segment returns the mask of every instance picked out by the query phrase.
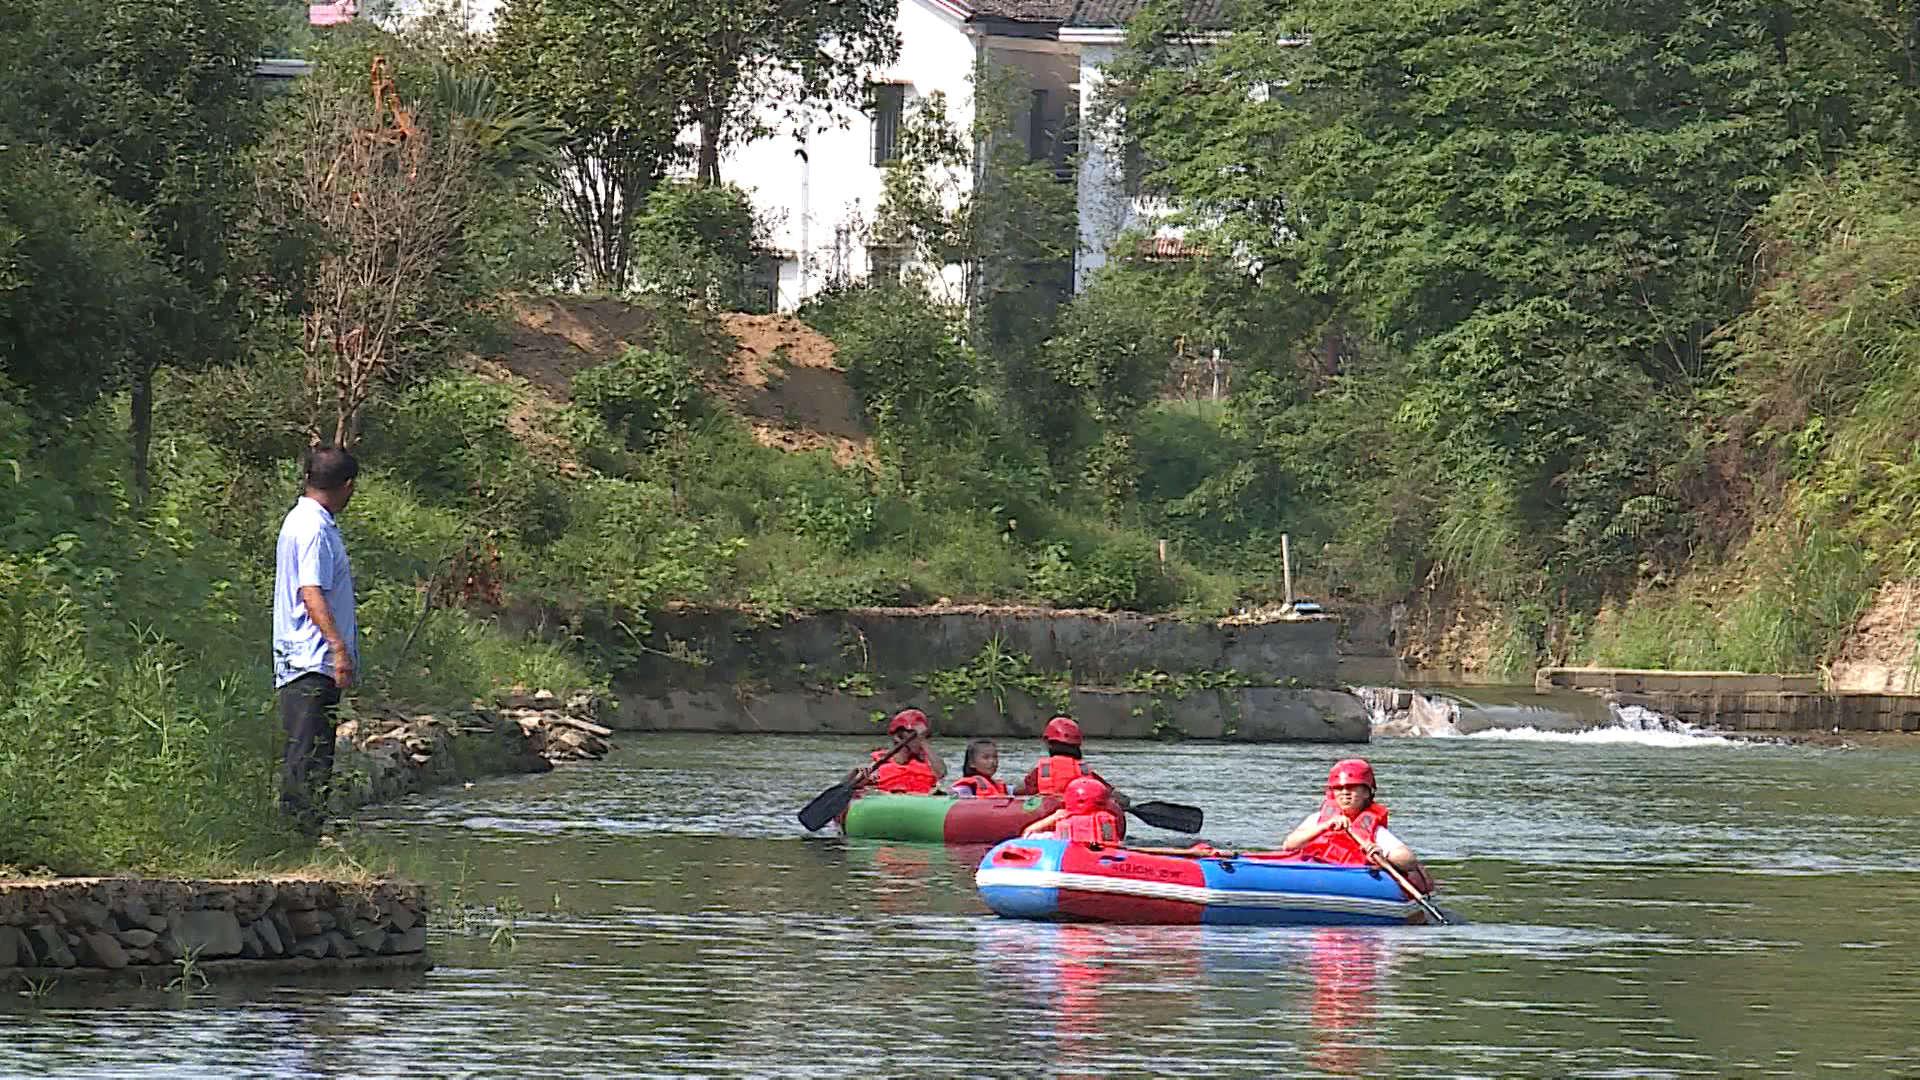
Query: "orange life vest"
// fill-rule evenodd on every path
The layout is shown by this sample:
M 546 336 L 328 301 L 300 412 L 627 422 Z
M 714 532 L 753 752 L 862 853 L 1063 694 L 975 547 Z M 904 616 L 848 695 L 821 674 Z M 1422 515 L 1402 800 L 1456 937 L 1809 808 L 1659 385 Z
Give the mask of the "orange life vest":
M 1362 843 L 1372 844 L 1379 829 L 1386 827 L 1389 808 L 1375 801 L 1352 818 L 1346 831 L 1330 829 L 1321 833 L 1298 850 L 1303 856 L 1338 865 L 1365 866 L 1368 862 Z M 1324 823 L 1342 813 L 1330 798 L 1323 802 L 1317 821 Z
M 1110 812 L 1102 810 L 1091 813 L 1071 815 L 1056 822 L 1051 829 L 1052 838 L 1078 843 L 1110 845 L 1118 843 L 1119 837 L 1118 819 Z
M 888 759 L 874 770 L 870 782 L 873 787 L 882 792 L 904 794 L 930 794 L 936 789 L 938 780 L 929 764 L 925 760 L 914 758 L 903 764 Z M 889 751 L 873 751 L 873 760 L 880 761 L 889 756 Z
M 952 789 L 955 795 L 968 795 L 979 797 L 1006 796 L 1009 792 L 1006 784 L 993 778 L 979 775 L 967 775 L 953 782 Z
M 1062 755 L 1052 755 L 1041 759 L 1035 767 L 1036 793 L 1043 796 L 1062 796 L 1069 783 L 1087 773 L 1080 760 Z

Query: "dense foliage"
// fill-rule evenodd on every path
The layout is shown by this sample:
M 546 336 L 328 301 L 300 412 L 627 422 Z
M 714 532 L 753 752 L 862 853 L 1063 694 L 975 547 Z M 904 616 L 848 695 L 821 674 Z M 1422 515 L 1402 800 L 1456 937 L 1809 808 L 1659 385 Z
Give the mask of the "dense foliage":
M 459 699 L 511 681 L 574 685 L 619 670 L 653 606 L 676 599 L 772 611 L 951 598 L 1210 613 L 1277 599 L 1279 538 L 1290 533 L 1305 587 L 1370 600 L 1456 594 L 1489 605 L 1508 662 L 1574 655 L 1645 664 L 1797 668 L 1827 659 L 1880 581 L 1920 573 L 1920 384 L 1911 288 L 1920 226 L 1914 14 L 1911 1 L 1396 0 L 1267 0 L 1237 7 L 1237 34 L 1198 46 L 1171 9 L 1141 19 L 1106 104 L 1189 229 L 1182 258 L 1148 257 L 1127 236 L 1082 296 L 1064 301 L 1075 236 L 1072 170 L 1002 137 L 1019 90 L 981 70 L 972 132 L 955 131 L 938 96 L 915 102 L 869 238 L 919 267 L 897 281 L 837 282 L 801 313 L 833 341 L 870 442 L 778 449 L 740 417 L 720 309 L 741 305 L 761 234 L 742 192 L 717 184 L 720 149 L 762 131 L 742 110 L 757 96 L 781 103 L 783 125 L 858 96 L 861 65 L 893 54 L 890 5 L 862 3 L 772 24 L 766 5 L 510 1 L 486 38 L 435 15 L 395 33 L 364 22 L 314 35 L 286 7 L 203 0 L 166 7 L 25 0 L 0 12 L 0 142 L 0 864 L 90 870 L 304 857 L 274 821 L 263 554 L 294 490 L 296 454 L 317 433 L 358 440 L 368 467 L 344 525 L 362 583 L 368 696 Z M 621 295 L 621 351 L 532 388 L 467 352 L 492 352 L 510 296 L 581 282 Z M 300 42 L 317 73 L 275 97 L 247 77 L 265 43 Z M 550 640 L 509 635 L 492 620 L 503 607 L 549 612 Z M 455 584 L 411 653 L 398 658 L 425 587 Z M 769 356 L 772 378 L 827 378 Z
M 1657 569 L 1727 548 L 1708 451 L 1727 432 L 1724 387 L 1743 378 L 1714 334 L 1748 304 L 1761 215 L 1781 191 L 1867 151 L 1911 155 L 1917 129 L 1911 5 L 1520 0 L 1471 6 L 1425 0 L 1383 5 L 1277 0 L 1240 5 L 1231 39 L 1196 51 L 1173 10 L 1141 21 L 1111 103 L 1152 164 L 1148 187 L 1170 197 L 1243 280 L 1244 311 L 1297 295 L 1293 332 L 1239 343 L 1235 414 L 1261 451 L 1221 480 L 1245 491 L 1293 491 L 1319 508 L 1297 514 L 1294 529 L 1330 543 L 1345 580 L 1388 595 L 1435 581 L 1495 599 L 1537 650 L 1565 651 L 1586 613 Z M 1809 663 L 1831 640 L 1781 651 L 1781 660 Z M 1764 304 L 1744 319 L 1772 320 Z

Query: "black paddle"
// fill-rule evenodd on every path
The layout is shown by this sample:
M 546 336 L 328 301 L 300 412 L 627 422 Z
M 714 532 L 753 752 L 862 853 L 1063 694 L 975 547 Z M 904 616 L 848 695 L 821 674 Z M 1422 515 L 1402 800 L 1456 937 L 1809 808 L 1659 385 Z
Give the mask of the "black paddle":
M 1126 804 L 1126 811 L 1151 826 L 1189 835 L 1199 833 L 1203 827 L 1203 811 L 1197 807 L 1167 802 L 1149 801 Z
M 869 778 L 878 766 L 891 758 L 895 752 L 912 740 L 914 732 L 910 731 L 897 738 L 885 755 L 874 761 L 854 775 L 822 792 L 799 811 L 798 818 L 808 832 L 816 831 L 839 816 L 849 805 L 858 787 Z
M 1369 860 L 1385 872 L 1439 925 L 1450 925 L 1451 921 L 1433 904 L 1428 896 L 1413 885 L 1396 866 L 1383 856 L 1375 854 L 1369 856 Z

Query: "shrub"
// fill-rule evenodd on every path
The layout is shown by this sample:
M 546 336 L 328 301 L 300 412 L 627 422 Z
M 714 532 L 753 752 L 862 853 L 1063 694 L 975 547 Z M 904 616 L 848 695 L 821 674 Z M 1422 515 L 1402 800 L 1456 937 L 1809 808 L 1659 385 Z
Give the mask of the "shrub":
M 1150 610 L 1165 606 L 1175 595 L 1173 584 L 1158 562 L 1157 551 L 1143 542 L 1115 541 L 1094 545 L 1077 554 L 1065 543 L 1052 543 L 1043 547 L 1031 566 L 1028 585 L 1039 596 L 1060 607 L 1094 607 L 1133 610 Z
M 634 224 L 633 269 L 643 288 L 687 302 L 700 302 L 721 310 L 766 310 L 771 301 L 752 287 L 754 272 L 767 252 L 766 231 L 746 193 L 733 185 L 714 186 L 672 181 L 655 188 Z
M 705 373 L 682 354 L 629 347 L 614 361 L 578 372 L 571 381 L 571 392 L 576 402 L 600 416 L 610 430 L 621 435 L 628 446 L 638 449 L 653 445 L 670 432 L 681 431 L 706 408 L 701 382 Z

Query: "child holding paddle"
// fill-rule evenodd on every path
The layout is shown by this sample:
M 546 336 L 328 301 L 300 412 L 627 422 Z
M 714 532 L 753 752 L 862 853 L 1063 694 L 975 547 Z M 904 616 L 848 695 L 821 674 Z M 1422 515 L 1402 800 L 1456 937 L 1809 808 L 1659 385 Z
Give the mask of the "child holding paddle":
M 1067 716 L 1055 716 L 1045 726 L 1042 736 L 1048 752 L 1013 790 L 1014 795 L 1036 795 L 1060 797 L 1075 780 L 1085 776 L 1106 783 L 1103 778 L 1082 763 L 1083 736 L 1078 724 Z M 1111 792 L 1112 784 L 1105 784 Z
M 1432 892 L 1435 885 L 1413 851 L 1387 828 L 1388 808 L 1374 800 L 1375 778 L 1371 765 L 1363 759 L 1348 759 L 1337 762 L 1329 772 L 1325 797 L 1319 810 L 1307 816 L 1284 840 L 1280 849 L 1338 865 L 1364 866 L 1376 858 L 1388 861 L 1424 893 Z
M 898 712 L 889 722 L 888 735 L 896 741 L 892 749 L 874 751 L 872 772 L 866 783 L 881 792 L 903 794 L 932 794 L 946 773 L 946 766 L 929 742 L 930 724 L 922 710 L 910 708 Z

